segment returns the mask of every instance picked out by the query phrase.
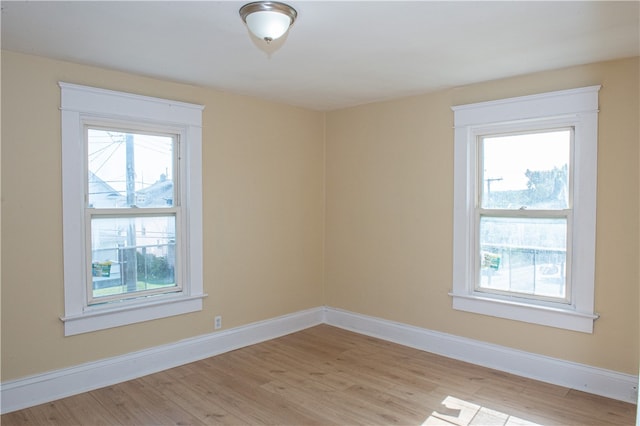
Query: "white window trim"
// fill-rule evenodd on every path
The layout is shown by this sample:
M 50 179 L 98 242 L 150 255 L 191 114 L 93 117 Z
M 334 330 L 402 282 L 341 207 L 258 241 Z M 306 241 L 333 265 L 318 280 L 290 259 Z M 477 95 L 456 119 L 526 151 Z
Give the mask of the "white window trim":
M 454 178 L 453 249 L 453 288 L 451 293 L 454 309 L 502 318 L 589 333 L 593 333 L 593 321 L 599 317 L 594 311 L 596 196 L 598 92 L 601 85 L 452 107 L 454 114 Z M 571 304 L 540 303 L 524 298 L 495 296 L 474 290 L 475 271 L 474 258 L 476 226 L 474 213 L 477 169 L 476 136 L 487 131 L 529 129 L 560 125 L 573 126 L 575 130 L 573 196 L 573 230 L 568 243 L 572 251 L 571 292 Z
M 78 334 L 202 310 L 203 289 L 202 188 L 202 112 L 204 106 L 60 82 L 61 95 L 62 169 L 63 205 L 63 237 L 65 314 L 62 318 L 65 336 Z M 84 184 L 87 178 L 84 163 L 84 123 L 93 120 L 111 120 L 181 128 L 186 138 L 181 149 L 183 173 L 182 178 L 182 199 L 187 228 L 183 230 L 185 246 L 184 268 L 186 281 L 181 292 L 100 305 L 88 306 L 86 291 L 87 272 L 85 227 Z

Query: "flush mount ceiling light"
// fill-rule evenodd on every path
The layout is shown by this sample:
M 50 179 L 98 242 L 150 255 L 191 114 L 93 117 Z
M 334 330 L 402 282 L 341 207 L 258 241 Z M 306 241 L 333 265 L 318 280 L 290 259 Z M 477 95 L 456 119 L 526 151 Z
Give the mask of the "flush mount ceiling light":
M 268 43 L 283 36 L 294 22 L 297 16 L 296 10 L 284 3 L 269 1 L 259 1 L 247 4 L 241 7 L 239 11 L 241 17 L 251 32 L 257 37 Z

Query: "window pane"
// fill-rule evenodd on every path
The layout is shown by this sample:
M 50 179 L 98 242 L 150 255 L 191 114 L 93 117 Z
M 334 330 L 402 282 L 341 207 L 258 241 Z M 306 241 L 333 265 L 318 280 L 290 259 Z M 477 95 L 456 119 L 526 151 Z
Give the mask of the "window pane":
M 567 295 L 566 282 L 566 253 L 567 223 L 566 219 L 512 218 L 480 217 L 480 265 L 479 290 L 518 293 L 526 295 L 566 299 Z
M 96 208 L 146 207 L 172 207 L 174 203 L 174 153 L 175 137 L 168 135 L 136 134 L 119 131 L 88 128 L 88 199 L 89 207 Z
M 175 216 L 143 216 L 145 217 L 93 218 L 91 222 L 92 270 L 92 296 L 95 302 L 99 303 L 105 300 L 120 299 L 139 296 L 140 292 L 164 293 L 179 290 L 175 278 L 176 251 L 175 246 Z
M 483 169 L 482 174 L 481 207 L 487 209 L 517 209 L 521 208 L 546 210 L 557 209 L 565 209 L 569 207 L 569 170 L 572 130 L 565 130 L 513 135 L 489 136 L 482 138 L 481 143 Z

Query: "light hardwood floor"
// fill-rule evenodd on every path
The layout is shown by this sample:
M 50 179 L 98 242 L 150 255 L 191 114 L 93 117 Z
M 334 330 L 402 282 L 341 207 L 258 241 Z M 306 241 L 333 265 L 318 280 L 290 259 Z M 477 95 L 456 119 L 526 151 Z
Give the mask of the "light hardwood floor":
M 218 424 L 241 425 L 259 424 L 280 425 L 487 425 L 633 425 L 635 421 L 635 405 L 621 402 L 531 380 L 461 362 L 325 325 L 321 325 L 300 332 L 138 379 L 1 416 L 2 425 L 185 425 Z

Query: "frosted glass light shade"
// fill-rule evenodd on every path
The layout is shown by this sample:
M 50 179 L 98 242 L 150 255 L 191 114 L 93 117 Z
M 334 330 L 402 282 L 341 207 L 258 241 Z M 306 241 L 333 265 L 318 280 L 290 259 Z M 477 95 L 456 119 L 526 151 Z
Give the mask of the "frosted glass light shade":
M 257 37 L 264 40 L 268 43 L 283 36 L 294 22 L 297 16 L 296 10 L 284 3 L 268 1 L 259 1 L 244 5 L 239 11 L 240 15 L 251 32 Z
M 279 12 L 270 11 L 254 12 L 246 17 L 246 23 L 250 31 L 258 38 L 266 40 L 273 40 L 277 39 L 286 33 L 291 23 L 291 19 L 287 16 Z

